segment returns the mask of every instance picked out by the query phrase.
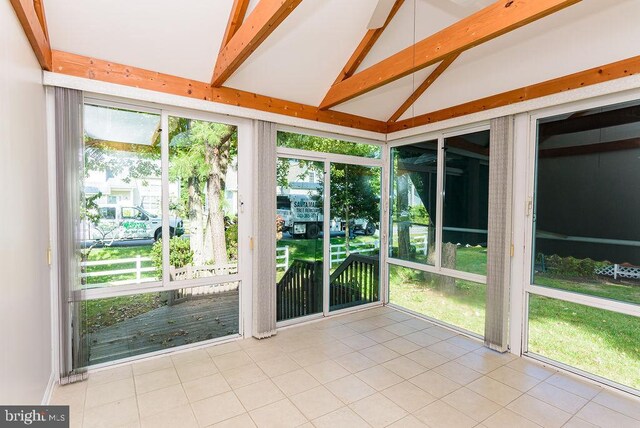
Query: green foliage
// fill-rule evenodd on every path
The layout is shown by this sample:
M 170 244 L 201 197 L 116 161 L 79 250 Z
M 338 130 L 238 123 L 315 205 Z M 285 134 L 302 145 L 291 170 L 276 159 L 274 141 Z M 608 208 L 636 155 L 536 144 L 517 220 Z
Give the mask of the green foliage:
M 598 262 L 588 258 L 584 259 L 580 259 L 572 257 L 561 257 L 557 255 L 553 255 L 549 256 L 545 256 L 545 266 L 551 275 L 559 277 L 597 278 L 597 276 L 595 272 L 598 268 L 611 263 L 605 262 Z
M 356 143 L 335 139 L 285 132 L 278 132 L 277 141 L 278 146 L 283 147 L 315 151 L 325 153 L 343 154 L 362 157 L 375 158 L 380 156 L 380 147 L 375 145 Z
M 193 263 L 193 258 L 194 254 L 190 247 L 189 240 L 176 237 L 174 237 L 169 240 L 170 253 L 169 251 L 169 261 L 170 265 L 176 268 L 180 268 Z M 153 244 L 150 254 L 153 264 L 156 268 L 158 277 L 162 279 L 162 238 Z
M 424 205 L 419 205 L 417 206 L 413 206 L 409 208 L 410 214 L 410 219 L 412 223 L 417 223 L 426 225 L 431 224 L 430 217 Z
M 227 246 L 227 256 L 230 261 L 238 260 L 238 224 L 237 220 L 226 228 L 225 233 L 226 240 Z

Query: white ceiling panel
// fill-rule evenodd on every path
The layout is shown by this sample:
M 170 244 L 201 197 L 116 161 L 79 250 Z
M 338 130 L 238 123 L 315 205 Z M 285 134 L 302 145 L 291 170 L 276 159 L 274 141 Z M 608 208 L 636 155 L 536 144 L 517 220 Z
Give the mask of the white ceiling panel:
M 227 86 L 307 104 L 318 105 L 350 56 L 366 32 L 366 27 L 377 0 L 304 0 L 234 74 L 224 85 Z
M 51 42 L 54 49 L 107 60 L 201 81 L 210 81 L 217 55 L 229 16 L 233 0 L 179 0 L 44 0 L 45 9 Z

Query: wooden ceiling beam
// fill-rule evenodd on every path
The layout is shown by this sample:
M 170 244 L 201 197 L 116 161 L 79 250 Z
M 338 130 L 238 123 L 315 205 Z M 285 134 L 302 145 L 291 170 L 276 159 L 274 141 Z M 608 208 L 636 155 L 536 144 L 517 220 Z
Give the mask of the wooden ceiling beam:
M 381 28 L 368 30 L 364 37 L 356 48 L 336 79 L 334 85 L 353 75 L 384 31 L 404 2 L 404 0 L 396 0 L 384 24 Z
M 320 122 L 382 133 L 386 132 L 386 122 L 335 111 L 321 111 L 317 107 L 283 100 L 225 87 L 215 88 L 208 83 L 191 80 L 107 61 L 59 51 L 53 51 L 53 72 L 112 83 L 204 100 Z
M 250 0 L 234 0 L 234 1 L 229 18 L 225 32 L 222 41 L 220 50 L 224 49 L 236 33 L 243 23 Z
M 418 116 L 393 123 L 388 125 L 388 132 L 394 132 L 418 126 L 424 125 L 509 105 L 554 94 L 613 80 L 640 73 L 640 55 L 630 58 L 543 82 L 509 91 Z
M 320 105 L 322 109 L 330 108 L 380 87 L 443 60 L 453 54 L 462 52 L 504 34 L 579 2 L 581 0 L 500 0 L 470 16 L 469 16 L 360 72 L 332 86 Z
M 211 84 L 215 87 L 220 87 L 266 39 L 303 0 L 260 0 L 255 8 L 226 45 L 220 52 L 217 59 Z
M 42 14 L 42 22 L 36 10 L 36 1 L 32 0 L 10 0 L 15 12 L 41 67 L 46 70 L 50 71 L 52 66 L 52 55 L 47 33 L 46 32 L 46 21 L 44 18 L 44 10 L 41 3 L 38 1 L 40 13 Z
M 437 67 L 427 78 L 398 109 L 389 119 L 388 123 L 396 122 L 418 99 L 458 57 L 461 53 L 456 53 L 443 60 Z

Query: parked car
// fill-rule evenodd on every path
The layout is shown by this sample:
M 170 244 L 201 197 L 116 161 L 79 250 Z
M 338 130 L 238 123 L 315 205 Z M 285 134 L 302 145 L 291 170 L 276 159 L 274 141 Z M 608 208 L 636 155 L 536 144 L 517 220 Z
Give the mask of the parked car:
M 124 205 L 98 205 L 99 221 L 95 224 L 91 224 L 89 228 L 89 240 L 95 240 L 155 239 L 156 241 L 162 237 L 162 218 L 145 210 L 141 207 Z M 181 219 L 173 217 L 169 219 L 170 232 L 170 236 L 181 236 L 184 232 L 183 223 Z

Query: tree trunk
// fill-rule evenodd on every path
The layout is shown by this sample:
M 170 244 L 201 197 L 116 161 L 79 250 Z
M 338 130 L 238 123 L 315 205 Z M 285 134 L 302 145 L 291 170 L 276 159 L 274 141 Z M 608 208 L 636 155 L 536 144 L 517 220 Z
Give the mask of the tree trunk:
M 398 245 L 398 257 L 405 260 L 409 259 L 410 253 L 410 225 L 407 219 L 401 219 L 397 223 Z M 408 194 L 409 188 L 407 175 L 399 175 L 397 178 L 397 199 L 396 213 L 401 214 L 408 211 Z
M 206 263 L 203 245 L 204 227 L 203 209 L 201 200 L 199 180 L 195 177 L 190 177 L 188 180 L 188 215 L 190 234 L 190 247 L 194 254 L 194 265 L 201 265 Z
M 206 152 L 210 167 L 210 171 L 207 181 L 207 197 L 208 209 L 207 234 L 206 238 L 211 244 L 211 255 L 214 263 L 219 265 L 228 263 L 225 232 L 224 215 L 222 204 L 223 191 L 222 184 L 224 177 L 222 177 L 222 167 L 225 163 L 225 159 L 220 152 L 220 147 L 208 144 Z
M 349 257 L 350 253 L 350 218 L 349 211 L 347 208 L 345 211 L 345 245 L 346 257 Z

